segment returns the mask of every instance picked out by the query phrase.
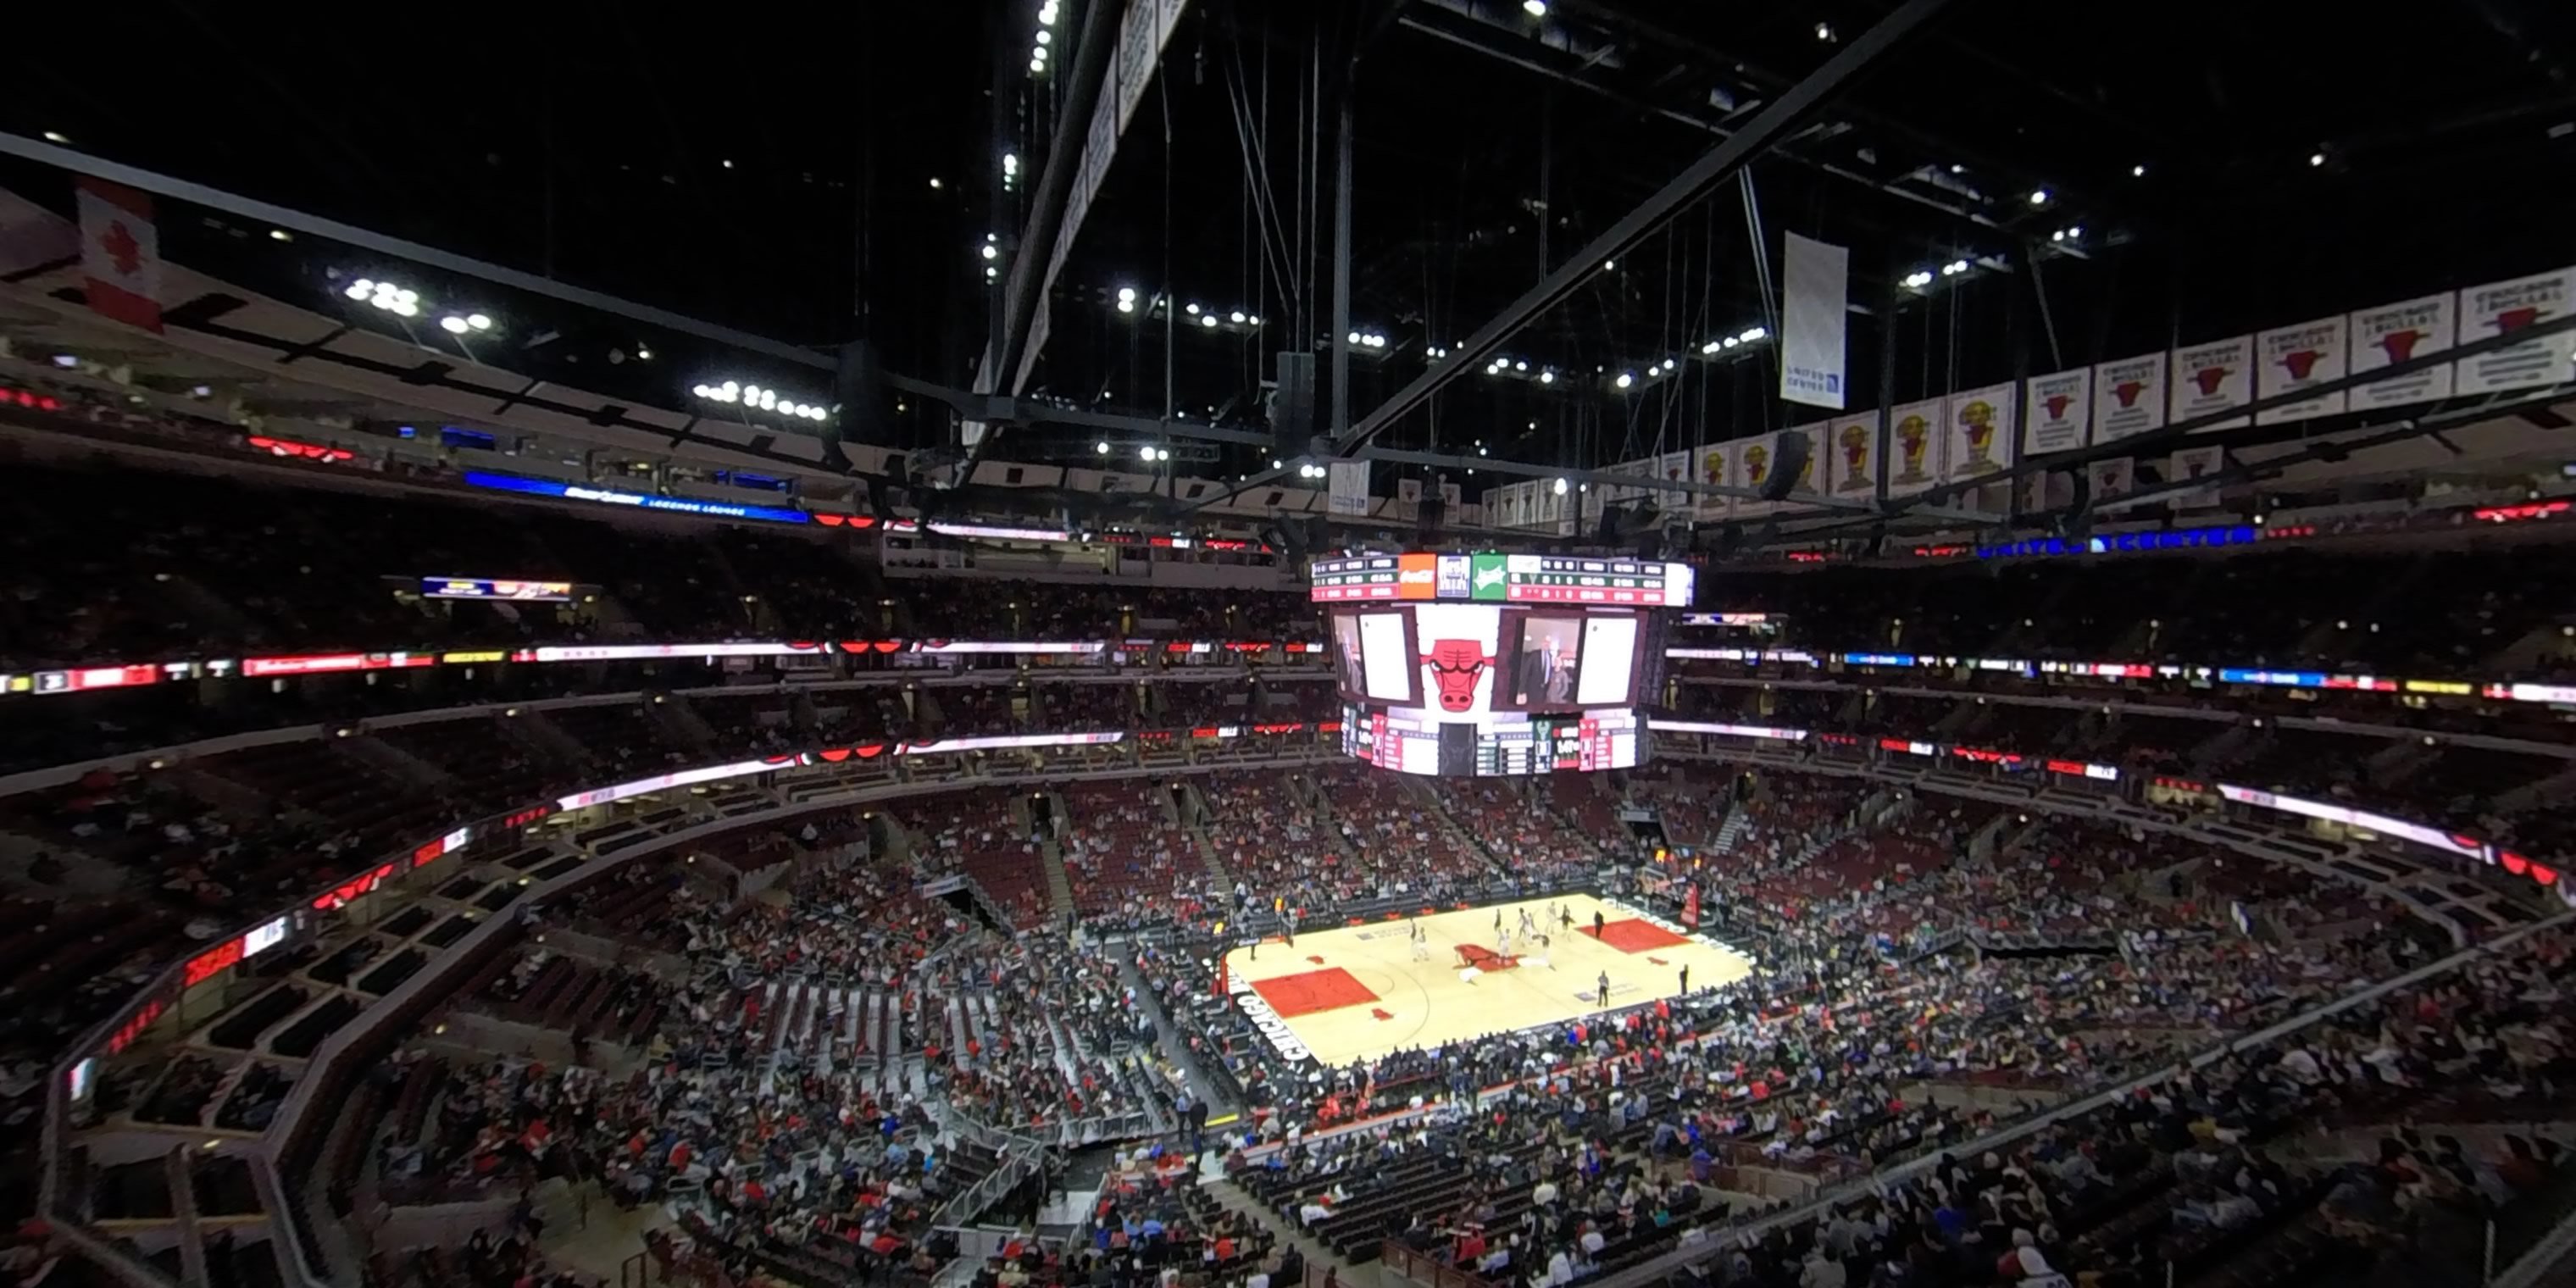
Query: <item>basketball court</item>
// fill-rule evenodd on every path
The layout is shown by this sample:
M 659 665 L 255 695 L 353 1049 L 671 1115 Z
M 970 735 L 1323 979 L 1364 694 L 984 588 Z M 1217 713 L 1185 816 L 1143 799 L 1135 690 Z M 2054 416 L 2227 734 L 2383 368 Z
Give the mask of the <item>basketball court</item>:
M 1678 925 L 1587 895 L 1571 895 L 1350 926 L 1314 926 L 1300 932 L 1293 948 L 1277 941 L 1234 949 L 1225 957 L 1230 978 L 1253 989 L 1318 1060 L 1335 1066 L 1405 1048 L 1432 1046 L 1567 1020 L 1600 1011 L 1599 980 L 1608 973 L 1612 1009 L 1677 995 L 1685 966 L 1694 990 L 1730 983 L 1753 973 L 1755 963 L 1743 953 L 1686 935 Z M 1519 932 L 1524 909 L 1548 941 L 1544 948 Z M 1411 933 L 1417 923 L 1426 932 L 1427 960 L 1417 960 Z M 1502 956 L 1495 923 L 1497 912 L 1510 935 L 1509 956 Z M 1552 905 L 1560 915 L 1547 924 Z

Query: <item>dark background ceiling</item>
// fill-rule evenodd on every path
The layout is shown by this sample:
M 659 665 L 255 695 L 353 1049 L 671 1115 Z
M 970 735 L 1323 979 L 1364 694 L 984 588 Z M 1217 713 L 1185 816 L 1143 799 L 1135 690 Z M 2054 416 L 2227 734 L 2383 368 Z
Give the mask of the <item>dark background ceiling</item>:
M 1777 401 L 1767 345 L 1700 357 L 1703 342 L 1770 320 L 1748 210 L 1772 249 L 1792 230 L 1852 247 L 1855 393 L 1872 401 L 1887 345 L 1900 399 L 2559 266 L 2576 257 L 2576 6 L 2532 0 L 2437 0 L 2392 23 L 2333 8 L 2179 0 L 2080 5 L 1961 0 L 1735 184 L 1714 191 L 1504 346 L 1530 373 L 1464 378 L 1382 440 L 1557 462 L 1604 462 L 1809 419 Z M 148 0 L 119 9 L 114 57 L 26 57 L 0 94 L 0 129 L 64 134 L 76 148 L 804 346 L 874 334 L 897 370 L 962 383 L 986 333 L 986 235 L 1008 255 L 1036 184 L 1065 60 L 1030 74 L 1038 1 L 827 6 L 440 5 L 401 25 L 317 21 L 310 13 Z M 1556 0 L 1540 19 L 1515 0 L 1194 0 L 1058 288 L 1038 389 L 1085 404 L 1145 410 L 1252 417 L 1276 352 L 1325 339 L 1332 117 L 1315 98 L 1355 86 L 1355 325 L 1389 339 L 1356 359 L 1355 408 L 1364 411 L 1485 320 L 1891 8 L 1892 1 Z M 510 365 L 672 403 L 695 381 L 764 375 L 758 359 L 303 239 L 199 217 L 163 221 L 171 256 L 330 309 L 332 274 L 418 272 L 430 294 L 492 306 L 510 322 Z M 20 50 L 96 49 L 96 14 L 53 5 L 16 23 Z M 1205 329 L 1112 307 L 1119 286 L 1263 320 Z M 11 165 L 0 179 L 60 208 L 69 202 L 61 173 Z M 1088 449 L 1090 436 L 1023 431 L 1002 455 Z M 1963 257 L 1981 267 L 1916 294 L 1893 279 Z M 1676 372 L 1620 391 L 1611 379 L 1671 359 Z M 918 442 L 947 432 L 920 406 L 903 423 Z M 1057 41 L 1080 26 L 1079 0 L 1064 0 Z M 1018 183 L 1002 190 L 1001 150 L 1020 158 Z M 812 372 L 765 371 L 820 396 Z M 607 362 L 649 344 L 654 362 Z

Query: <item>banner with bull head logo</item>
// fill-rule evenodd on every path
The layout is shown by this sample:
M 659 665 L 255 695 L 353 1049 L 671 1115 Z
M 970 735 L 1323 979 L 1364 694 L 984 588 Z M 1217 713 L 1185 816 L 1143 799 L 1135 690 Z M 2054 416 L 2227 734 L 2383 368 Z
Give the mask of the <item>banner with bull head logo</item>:
M 2349 329 L 2345 315 L 2338 316 L 2263 332 L 2257 337 L 2257 395 L 2265 400 L 2342 379 L 2348 371 L 2347 356 Z M 2346 394 L 2336 391 L 2256 414 L 2257 423 L 2272 424 L 2343 413 L 2346 409 Z
M 2168 424 L 2248 406 L 2253 399 L 2253 336 L 2240 336 L 2229 339 L 2177 349 L 2173 360 L 2174 374 L 2169 393 Z M 2251 420 L 2239 416 L 2204 428 L 2204 432 L 2247 427 Z
M 2093 376 L 2093 436 L 2095 444 L 2104 444 L 2164 426 L 2169 353 L 2159 352 L 2095 365 Z
M 2356 376 L 2454 347 L 2457 337 L 2457 295 L 2445 293 L 2359 311 L 2350 314 L 2349 371 Z M 2407 375 L 2355 388 L 2349 392 L 2351 410 L 2364 411 L 2443 399 L 2452 396 L 2453 376 L 2451 364 L 2442 364 Z
M 2034 377 L 2025 381 L 2023 453 L 2028 456 L 2062 452 L 2082 448 L 2090 443 L 2093 370 L 2089 367 Z
M 2571 279 L 2576 279 L 2576 269 L 2561 270 L 2470 288 L 2461 293 L 2460 322 L 2462 342 L 2486 340 L 2566 315 L 2571 306 Z M 2457 393 L 2471 395 L 2553 385 L 2576 377 L 2576 332 L 2560 332 L 2464 359 L 2458 364 Z

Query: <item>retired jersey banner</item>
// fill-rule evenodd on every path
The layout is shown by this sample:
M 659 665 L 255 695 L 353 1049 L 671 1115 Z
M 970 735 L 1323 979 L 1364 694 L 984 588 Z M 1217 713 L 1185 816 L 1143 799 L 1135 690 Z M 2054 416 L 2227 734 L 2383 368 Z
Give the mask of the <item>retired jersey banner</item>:
M 1848 303 L 1848 249 L 1790 234 L 1785 234 L 1780 380 L 1780 397 L 1787 401 L 1834 409 L 1846 407 L 1846 319 Z
M 2095 365 L 2093 379 L 2093 431 L 2095 444 L 2107 443 L 2163 427 L 2169 354 L 2162 352 Z
M 2266 400 L 2342 379 L 2347 374 L 2348 318 L 2338 316 L 2263 332 L 2257 338 L 2257 398 Z M 2332 392 L 2256 414 L 2257 423 L 2273 424 L 2344 413 L 2347 405 L 2343 392 Z
M 1953 481 L 2001 471 L 2015 443 L 2016 388 L 2009 383 L 1954 393 L 1946 401 L 1946 421 L 1949 437 L 1944 474 Z
M 2177 423 L 2250 405 L 2253 397 L 2253 336 L 2241 336 L 2230 339 L 2185 347 L 2174 352 L 2167 423 Z M 2249 427 L 2251 418 L 2238 417 L 2204 427 L 2204 432 Z
M 2562 269 L 2461 291 L 2460 342 L 2475 343 L 2564 316 L 2570 311 L 2571 278 L 2576 278 L 2576 269 Z M 2564 331 L 2459 360 L 2457 365 L 2456 392 L 2463 395 L 2545 386 L 2576 379 L 2576 332 Z
M 2023 454 L 2040 455 L 2077 449 L 2089 445 L 2093 371 L 2090 367 L 2030 378 L 2025 381 Z
M 1835 495 L 1846 497 L 1875 497 L 1880 480 L 1879 431 L 1876 413 L 1872 411 L 1832 423 L 1831 450 L 1833 455 L 1832 490 Z
M 1947 399 L 1930 399 L 1891 408 L 1886 460 L 1888 496 L 1917 494 L 1944 479 L 1944 457 L 1949 437 L 1945 430 Z
M 2210 485 L 2169 494 L 2169 503 L 2176 509 L 2215 504 L 2221 498 L 2216 478 L 2224 467 L 2225 449 L 2215 445 L 2179 449 L 2172 453 L 2168 466 L 2167 483 L 2180 483 L 2205 479 L 2210 480 Z
M 1330 513 L 1338 515 L 1367 515 L 1370 511 L 1370 461 L 1331 461 L 1328 470 L 1328 507 Z
M 2445 293 L 2359 311 L 2349 314 L 2349 373 L 2360 375 L 2454 347 L 2457 333 L 2456 295 Z M 2453 371 L 2449 364 L 2441 364 L 2424 370 L 2350 390 L 2350 410 L 2363 411 L 2445 399 L 2452 395 Z

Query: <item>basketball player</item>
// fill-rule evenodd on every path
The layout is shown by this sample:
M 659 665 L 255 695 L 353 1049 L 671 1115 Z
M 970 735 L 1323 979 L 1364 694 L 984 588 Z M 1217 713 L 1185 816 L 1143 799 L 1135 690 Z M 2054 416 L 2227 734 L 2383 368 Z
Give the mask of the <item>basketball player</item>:
M 1535 933 L 1532 915 L 1528 907 L 1524 906 L 1518 909 L 1519 935 L 1525 941 Z
M 1497 936 L 1497 958 L 1508 960 L 1512 956 L 1511 945 L 1511 933 L 1507 930 L 1500 930 Z M 1503 964 L 1498 960 L 1497 965 Z
M 1417 919 L 1411 923 L 1410 936 L 1413 961 L 1424 962 L 1430 959 L 1426 930 Z
M 1606 1010 L 1610 1005 L 1611 983 L 1605 969 L 1601 974 L 1598 981 L 1599 1007 Z
M 1538 948 L 1535 958 L 1537 964 L 1545 968 L 1553 969 L 1548 957 L 1551 941 L 1549 937 L 1543 934 L 1536 937 Z

